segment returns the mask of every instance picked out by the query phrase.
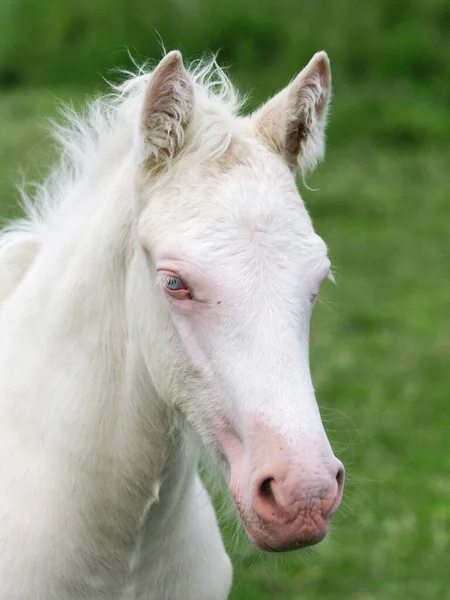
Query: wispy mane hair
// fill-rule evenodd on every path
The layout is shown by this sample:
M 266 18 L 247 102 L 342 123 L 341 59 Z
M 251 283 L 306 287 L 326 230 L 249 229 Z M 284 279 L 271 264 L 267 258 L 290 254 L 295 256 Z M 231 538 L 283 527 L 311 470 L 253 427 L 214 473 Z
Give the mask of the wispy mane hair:
M 70 192 L 80 179 L 118 161 L 131 147 L 146 89 L 152 76 L 152 71 L 143 66 L 137 68 L 137 73 L 122 71 L 123 81 L 118 84 L 109 84 L 111 92 L 89 102 L 81 112 L 76 111 L 73 106 L 65 105 L 60 109 L 61 122 L 52 122 L 51 131 L 59 151 L 59 160 L 43 183 L 26 184 L 19 187 L 20 201 L 24 216 L 6 225 L 0 232 L 0 302 L 20 280 L 37 253 L 45 230 L 59 209 L 70 196 Z M 233 131 L 234 121 L 245 101 L 237 92 L 231 81 L 212 56 L 192 62 L 188 68 L 194 86 L 196 103 L 196 116 L 186 140 L 186 152 L 194 147 L 199 156 L 195 160 L 218 157 L 228 148 Z

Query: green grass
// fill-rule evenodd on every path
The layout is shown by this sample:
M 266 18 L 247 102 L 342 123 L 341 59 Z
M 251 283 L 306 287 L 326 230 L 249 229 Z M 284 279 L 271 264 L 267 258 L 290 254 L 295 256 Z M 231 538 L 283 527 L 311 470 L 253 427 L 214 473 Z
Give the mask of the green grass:
M 334 71 L 358 86 L 364 81 L 383 82 L 390 78 L 395 86 L 402 85 L 402 79 L 420 81 L 437 93 L 446 93 L 450 70 L 450 47 L 449 43 L 450 7 L 448 0 L 380 0 L 375 2 L 348 0 L 244 0 L 221 0 L 214 2 L 207 0 L 168 0 L 164 2 L 153 2 L 146 0 L 79 0 L 75 2 L 68 0 L 3 0 L 0 4 L 0 85 L 97 82 L 100 76 L 118 65 L 131 64 L 126 53 L 127 47 L 136 57 L 157 57 L 160 53 L 158 33 L 168 48 L 178 47 L 188 56 L 200 55 L 207 49 L 221 52 L 221 60 L 244 74 L 272 69 L 290 78 L 303 60 L 319 49 L 326 48 L 335 59 Z
M 233 556 L 236 577 L 231 600 L 416 600 L 450 599 L 450 404 L 450 280 L 447 254 L 450 236 L 450 204 L 448 198 L 448 138 L 450 119 L 446 111 L 419 87 L 412 93 L 386 95 L 382 87 L 349 90 L 343 85 L 337 88 L 331 120 L 327 161 L 307 183 L 318 192 L 301 189 L 318 231 L 329 245 L 338 285 L 325 284 L 312 322 L 311 363 L 318 399 L 333 447 L 347 466 L 348 479 L 343 507 L 335 517 L 331 537 L 315 550 L 279 556 L 257 554 L 244 541 L 234 542 L 233 526 L 225 526 L 224 534 Z M 7 216 L 16 213 L 14 186 L 22 169 L 28 177 L 45 170 L 52 157 L 44 119 L 55 114 L 58 104 L 53 94 L 40 90 L 23 89 L 0 96 L 0 215 Z M 82 101 L 82 90 L 55 90 L 55 95 Z

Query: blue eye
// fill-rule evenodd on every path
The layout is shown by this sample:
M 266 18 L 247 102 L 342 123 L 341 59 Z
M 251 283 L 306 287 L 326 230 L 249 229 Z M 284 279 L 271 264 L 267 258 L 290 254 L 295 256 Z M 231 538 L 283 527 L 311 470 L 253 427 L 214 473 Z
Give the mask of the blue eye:
M 177 291 L 186 289 L 186 287 L 184 283 L 179 278 L 175 277 L 167 277 L 166 281 L 165 282 L 165 287 L 170 290 L 173 291 Z

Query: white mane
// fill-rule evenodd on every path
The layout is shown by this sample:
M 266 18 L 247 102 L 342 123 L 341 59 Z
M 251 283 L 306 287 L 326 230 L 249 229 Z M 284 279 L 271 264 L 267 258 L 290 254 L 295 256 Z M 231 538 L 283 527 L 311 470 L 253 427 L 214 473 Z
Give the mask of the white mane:
M 62 109 L 63 123 L 53 123 L 52 134 L 59 148 L 60 161 L 43 183 L 33 184 L 34 193 L 31 197 L 23 187 L 19 189 L 24 217 L 9 224 L 0 232 L 0 302 L 14 290 L 38 253 L 46 229 L 51 223 L 54 215 L 70 197 L 69 193 L 80 180 L 94 170 L 98 171 L 123 157 L 131 146 L 144 94 L 152 74 L 141 67 L 136 75 L 126 72 L 128 78 L 119 85 L 111 84 L 111 92 L 90 102 L 81 114 L 68 105 Z M 227 150 L 231 137 L 234 118 L 244 103 L 228 77 L 213 59 L 193 61 L 189 70 L 194 83 L 199 117 L 186 146 L 187 152 L 195 143 L 198 160 L 219 157 Z

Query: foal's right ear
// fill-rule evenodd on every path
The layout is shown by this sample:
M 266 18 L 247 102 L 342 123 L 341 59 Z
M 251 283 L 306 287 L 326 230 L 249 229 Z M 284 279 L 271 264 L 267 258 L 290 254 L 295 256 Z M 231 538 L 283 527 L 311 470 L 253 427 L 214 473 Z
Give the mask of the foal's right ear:
M 184 66 L 180 52 L 172 51 L 164 57 L 151 74 L 150 80 L 145 95 L 139 126 L 139 157 L 141 161 L 150 165 L 166 162 L 174 157 L 183 144 L 185 130 L 192 117 L 194 102 L 194 90 L 191 78 Z

